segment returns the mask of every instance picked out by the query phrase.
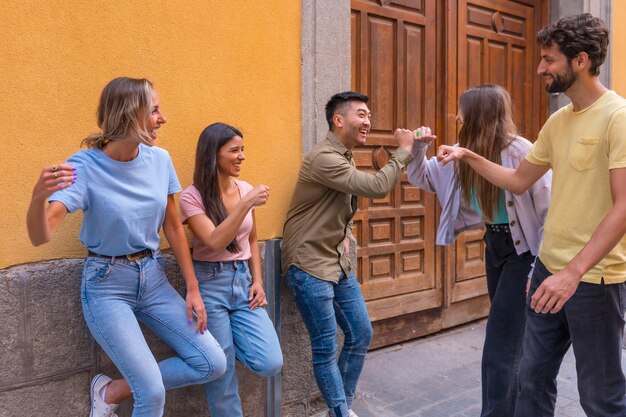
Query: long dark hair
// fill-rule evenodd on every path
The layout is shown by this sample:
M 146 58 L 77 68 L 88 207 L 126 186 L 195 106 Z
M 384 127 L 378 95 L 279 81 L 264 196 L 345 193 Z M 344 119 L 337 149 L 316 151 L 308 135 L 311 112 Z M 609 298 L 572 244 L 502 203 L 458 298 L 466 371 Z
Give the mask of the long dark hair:
M 503 87 L 490 84 L 483 84 L 467 90 L 461 95 L 459 108 L 463 123 L 459 133 L 459 145 L 466 148 L 495 163 L 501 164 L 501 152 L 511 143 L 516 132 L 516 127 L 512 118 L 512 107 L 510 95 Z M 493 217 L 497 208 L 501 190 L 476 173 L 467 163 L 460 161 L 456 167 L 456 176 L 457 184 L 461 187 L 465 201 L 469 203 L 473 191 L 484 217 L 489 221 L 493 221 Z
M 194 185 L 201 195 L 206 214 L 216 227 L 228 216 L 222 200 L 219 184 L 217 159 L 219 150 L 231 139 L 236 136 L 243 138 L 242 133 L 236 128 L 224 123 L 214 123 L 205 128 L 199 136 L 196 152 L 195 166 L 193 178 Z M 235 239 L 225 248 L 232 253 L 236 253 L 241 250 Z

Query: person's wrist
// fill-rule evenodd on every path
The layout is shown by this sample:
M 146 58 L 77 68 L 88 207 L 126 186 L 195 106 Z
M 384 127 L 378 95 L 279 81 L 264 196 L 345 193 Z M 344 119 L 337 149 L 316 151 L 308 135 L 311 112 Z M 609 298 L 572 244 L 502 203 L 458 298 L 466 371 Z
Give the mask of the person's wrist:
M 241 204 L 243 204 L 243 207 L 248 210 L 252 208 L 253 206 L 253 200 L 251 196 L 251 193 L 248 193 L 247 195 L 243 197 L 240 201 Z
M 432 142 L 428 142 L 420 140 L 415 140 L 412 145 L 412 148 L 423 149 L 424 149 L 430 146 Z
M 410 143 L 404 144 L 400 144 L 398 147 L 407 151 L 407 152 L 411 152 L 413 144 L 412 142 Z
M 461 152 L 461 155 L 463 159 L 472 159 L 477 155 L 465 148 L 460 148 Z
M 49 196 L 38 193 L 35 191 L 34 190 L 31 197 L 31 201 L 35 204 L 45 204 Z
M 583 276 L 586 271 L 583 271 L 584 268 L 580 267 L 573 262 L 569 263 L 571 264 L 566 265 L 565 269 L 569 276 L 570 276 L 574 277 L 577 281 L 581 281 Z

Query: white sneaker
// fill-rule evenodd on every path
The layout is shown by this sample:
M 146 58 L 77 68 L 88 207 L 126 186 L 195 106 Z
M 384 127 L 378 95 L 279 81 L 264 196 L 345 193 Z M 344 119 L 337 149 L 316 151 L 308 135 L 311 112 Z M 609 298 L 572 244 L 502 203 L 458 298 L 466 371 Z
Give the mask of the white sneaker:
M 358 416 L 351 408 L 349 411 L 349 417 L 358 417 Z M 331 414 L 329 410 L 328 415 L 330 417 L 331 415 Z
M 92 379 L 90 392 L 91 398 L 91 406 L 90 417 L 119 417 L 114 413 L 118 407 L 118 404 L 110 405 L 104 402 L 100 393 L 101 389 L 111 381 L 112 379 L 102 374 L 98 374 Z

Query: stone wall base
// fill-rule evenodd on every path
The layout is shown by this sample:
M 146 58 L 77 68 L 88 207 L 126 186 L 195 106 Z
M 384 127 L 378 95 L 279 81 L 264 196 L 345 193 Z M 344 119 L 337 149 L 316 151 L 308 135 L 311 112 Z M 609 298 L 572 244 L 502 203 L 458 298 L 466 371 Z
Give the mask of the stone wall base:
M 0 370 L 0 417 L 60 417 L 89 415 L 89 387 L 92 376 L 101 372 L 117 378 L 119 373 L 108 357 L 95 343 L 85 324 L 80 303 L 80 289 L 82 270 L 82 259 L 66 259 L 22 265 L 0 270 Z M 301 417 L 309 415 L 324 408 L 312 374 L 310 345 L 307 333 L 287 287 L 282 281 L 279 287 L 282 346 L 285 362 L 282 373 L 282 415 L 286 417 Z M 266 380 L 249 371 L 237 363 L 238 385 L 246 417 L 265 417 Z M 202 388 L 195 386 L 170 391 L 167 395 L 165 417 L 209 416 Z M 182 293 L 184 289 L 184 281 L 171 253 L 165 252 L 167 276 L 174 287 Z M 171 356 L 174 352 L 145 328 L 144 333 L 156 358 L 161 359 Z M 119 417 L 129 417 L 132 412 L 132 401 L 125 401 L 118 410 Z M 265 277 L 266 286 L 275 281 L 273 277 Z M 261 252 L 264 256 L 265 242 L 261 242 Z

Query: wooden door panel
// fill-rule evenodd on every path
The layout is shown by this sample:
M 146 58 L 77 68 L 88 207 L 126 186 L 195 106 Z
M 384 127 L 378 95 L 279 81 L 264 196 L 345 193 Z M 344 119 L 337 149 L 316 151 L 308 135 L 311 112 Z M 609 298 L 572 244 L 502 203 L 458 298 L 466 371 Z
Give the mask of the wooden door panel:
M 397 41 L 397 36 L 396 22 L 392 19 L 368 15 L 367 22 L 371 41 L 368 45 L 371 52 L 371 57 L 367 70 L 366 76 L 369 82 L 368 93 L 372 99 L 369 104 L 370 109 L 373 115 L 372 127 L 370 135 L 392 132 L 395 127 L 396 117 L 395 110 L 395 79 L 397 71 L 397 63 L 394 45 Z
M 535 52 L 534 41 L 534 16 L 539 2 L 533 6 L 526 5 L 503 0 L 498 1 L 486 0 L 458 0 L 457 43 L 458 70 L 456 102 L 448 105 L 455 107 L 459 97 L 467 88 L 484 83 L 491 83 L 503 86 L 510 92 L 513 104 L 515 120 L 519 130 L 523 134 L 532 128 L 533 107 L 536 103 L 532 97 L 533 84 L 537 82 L 533 65 Z M 449 299 L 451 304 L 487 295 L 487 288 L 484 276 L 484 244 L 482 240 L 483 230 L 463 233 L 455 246 L 455 278 L 451 285 Z
M 536 52 L 534 36 L 536 32 L 534 28 L 535 21 L 534 16 L 537 11 L 539 0 L 534 7 L 510 1 L 475 0 L 459 2 L 458 19 L 458 56 L 459 74 L 457 88 L 458 97 L 468 87 L 487 82 L 502 85 L 510 91 L 513 102 L 516 122 L 520 133 L 532 138 L 539 132 L 533 131 L 532 107 L 539 108 L 539 98 L 532 95 L 533 85 L 537 83 L 534 65 Z
M 400 316 L 440 307 L 441 306 L 442 290 L 437 288 L 429 290 L 417 291 L 396 296 L 392 299 L 388 298 L 368 301 L 367 306 L 370 319 L 374 322 L 381 320 Z M 405 340 L 411 339 L 409 334 Z M 377 333 L 374 337 L 378 337 Z
M 352 29 L 360 35 L 358 54 L 353 52 L 353 88 L 367 94 L 371 99 L 369 105 L 372 112 L 372 126 L 367 145 L 359 147 L 352 152 L 358 169 L 373 172 L 385 165 L 397 146 L 393 137 L 395 128 L 408 126 L 414 128 L 434 120 L 435 112 L 431 100 L 435 95 L 434 84 L 426 85 L 426 79 L 435 79 L 434 66 L 423 72 L 428 54 L 433 54 L 434 28 L 426 28 L 425 9 L 435 0 L 419 1 L 353 1 Z M 374 199 L 361 198 L 354 229 L 358 244 L 358 275 L 372 320 L 379 320 L 443 305 L 443 298 L 440 279 L 436 278 L 434 236 L 435 199 L 408 183 L 404 173 L 402 179 L 388 196 Z

